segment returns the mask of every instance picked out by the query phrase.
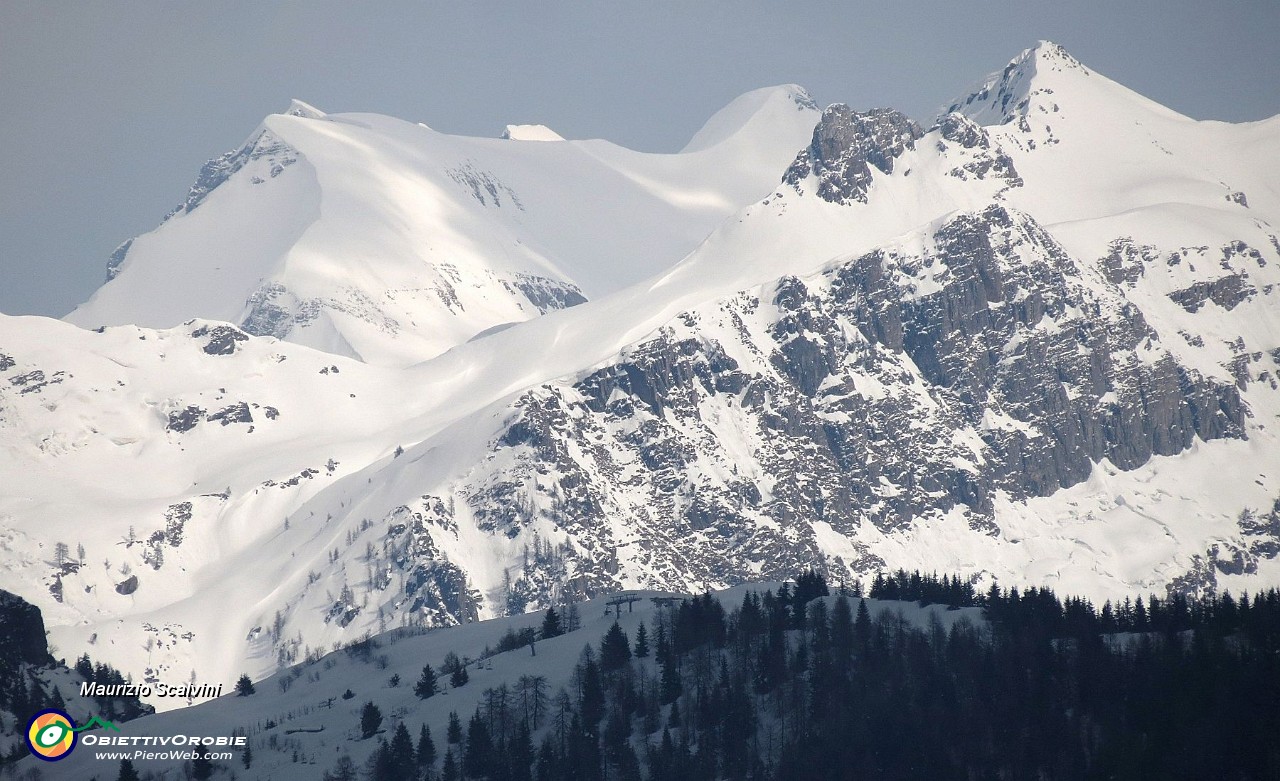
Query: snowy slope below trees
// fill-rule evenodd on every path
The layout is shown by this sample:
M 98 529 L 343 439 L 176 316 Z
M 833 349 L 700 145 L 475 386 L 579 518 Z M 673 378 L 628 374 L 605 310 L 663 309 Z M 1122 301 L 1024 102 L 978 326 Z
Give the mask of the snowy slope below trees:
M 384 717 L 377 737 L 389 740 L 396 724 L 404 722 L 416 742 L 421 724 L 428 727 L 440 758 L 451 748 L 460 761 L 459 748 L 446 742 L 449 713 L 457 712 L 465 730 L 469 717 L 484 705 L 488 691 L 506 686 L 514 708 L 525 680 L 537 678 L 543 699 L 534 746 L 553 725 L 556 695 L 565 688 L 577 699 L 574 675 L 587 645 L 598 660 L 601 638 L 616 620 L 602 599 L 575 606 L 581 627 L 554 638 L 536 641 L 532 654 L 527 646 L 489 656 L 508 633 L 539 629 L 544 616 L 538 613 L 419 633 L 394 632 L 376 636 L 356 648 L 324 654 L 255 684 L 256 693 L 245 698 L 230 695 L 193 707 L 133 720 L 121 725 L 121 735 L 229 734 L 230 730 L 243 729 L 251 739 L 252 767 L 245 772 L 239 751 L 233 761 L 218 763 L 247 778 L 317 779 L 345 753 L 362 769 L 379 740 L 361 739 L 360 722 L 363 704 L 373 701 Z M 900 616 L 908 625 L 924 629 L 936 620 L 945 631 L 962 620 L 980 629 L 986 623 L 980 608 L 949 610 L 946 606 L 867 599 L 871 618 Z M 644 623 L 652 650 L 658 621 L 671 623 L 673 608 L 655 605 L 650 593 L 636 593 L 640 599 L 618 616 L 619 625 L 631 640 Z M 114 776 L 118 762 L 95 761 L 88 747 L 81 746 L 66 760 L 44 768 L 48 779 Z M 440 669 L 449 653 L 468 661 L 469 683 L 454 689 Z M 780 584 L 747 585 L 714 595 L 728 613 L 739 607 L 748 590 L 760 594 Z M 439 694 L 422 700 L 413 691 L 424 665 L 431 665 L 439 677 Z M 177 761 L 135 762 L 140 771 L 179 773 L 183 763 Z M 651 680 L 660 672 L 651 650 L 648 657 L 635 660 L 636 670 Z M 75 718 L 83 705 L 72 696 L 67 705 Z

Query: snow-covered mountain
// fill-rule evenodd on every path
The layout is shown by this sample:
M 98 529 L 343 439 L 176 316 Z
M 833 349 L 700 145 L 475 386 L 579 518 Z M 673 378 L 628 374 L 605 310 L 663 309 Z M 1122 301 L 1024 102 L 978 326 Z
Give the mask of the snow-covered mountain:
M 715 116 L 679 155 L 640 155 L 603 142 L 558 141 L 548 129 L 510 126 L 506 139 L 461 139 L 379 116 L 322 114 L 305 106 L 269 119 L 240 151 L 209 164 L 188 200 L 163 226 L 118 252 L 115 278 L 65 322 L 0 316 L 0 586 L 38 603 L 60 649 L 85 650 L 139 676 L 262 677 L 283 663 L 396 625 L 461 623 L 625 588 L 689 590 L 785 576 L 810 563 L 849 577 L 904 565 L 1101 596 L 1137 591 L 1243 589 L 1280 583 L 1280 118 L 1238 125 L 1186 119 L 1106 79 L 1051 43 L 1039 43 L 925 124 L 890 109 L 813 108 L 798 87 L 751 92 Z
M 565 141 L 547 127 L 509 126 L 502 139 L 458 137 L 385 116 L 324 113 L 296 100 L 286 113 L 269 116 L 240 148 L 207 163 L 187 198 L 157 230 L 122 245 L 111 258 L 108 283 L 67 319 L 84 327 L 131 324 L 168 329 L 196 316 L 233 322 L 252 335 L 273 336 L 374 363 L 401 365 L 425 360 L 486 330 L 601 296 L 665 269 L 689 252 L 724 218 L 770 191 L 780 170 L 808 136 L 819 113 L 805 91 L 792 85 L 749 92 L 715 114 L 680 154 L 643 154 L 603 141 Z

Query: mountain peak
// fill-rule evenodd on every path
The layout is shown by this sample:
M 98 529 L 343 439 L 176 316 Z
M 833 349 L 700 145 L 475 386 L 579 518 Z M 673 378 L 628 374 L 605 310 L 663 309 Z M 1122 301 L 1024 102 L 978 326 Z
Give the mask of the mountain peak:
M 881 108 L 858 112 L 843 104 L 834 104 L 826 109 L 814 130 L 811 145 L 801 151 L 782 179 L 796 189 L 812 175 L 816 178 L 816 192 L 823 199 L 834 203 L 867 202 L 866 194 L 873 177 L 871 167 L 887 174 L 893 171 L 893 160 L 909 150 L 923 134 L 918 124 L 899 111 Z
M 544 125 L 538 124 L 508 124 L 501 136 L 501 139 L 521 141 L 561 141 L 566 140 L 553 130 Z
M 1024 124 L 1034 116 L 1063 114 L 1063 110 L 1070 108 L 1091 122 L 1100 119 L 1123 117 L 1132 119 L 1134 111 L 1167 119 L 1186 120 L 1183 116 L 1115 82 L 1087 67 L 1060 45 L 1051 41 L 1043 40 L 1014 57 L 1003 69 L 991 74 L 972 88 L 966 96 L 951 103 L 942 113 L 958 112 L 984 126 L 1016 123 Z
M 792 124 L 797 116 L 810 127 L 818 120 L 818 106 L 805 88 L 795 84 L 785 84 L 752 90 L 737 97 L 713 115 L 680 152 L 698 152 L 711 148 L 749 131 L 754 126 L 757 130 L 763 127 Z
M 959 112 L 982 125 L 1006 124 L 1027 115 L 1035 101 L 1056 94 L 1056 87 L 1065 81 L 1081 77 L 1088 78 L 1096 75 L 1060 45 L 1045 39 L 1014 57 L 1001 71 L 990 74 L 964 97 L 950 104 L 943 113 Z
M 1062 46 L 1052 41 L 1041 39 L 1033 46 L 1023 51 L 1014 61 L 1020 61 L 1033 60 L 1047 64 L 1059 64 L 1067 67 L 1084 68 L 1086 67 L 1081 63 Z
M 292 99 L 287 110 L 281 113 L 291 116 L 309 119 L 323 119 L 328 116 L 322 111 L 309 104 L 297 99 Z

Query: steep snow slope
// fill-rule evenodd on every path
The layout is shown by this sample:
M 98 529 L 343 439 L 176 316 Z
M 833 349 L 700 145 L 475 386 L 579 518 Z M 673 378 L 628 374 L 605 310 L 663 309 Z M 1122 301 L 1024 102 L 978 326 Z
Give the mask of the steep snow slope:
M 108 283 L 67 319 L 82 326 L 133 324 L 167 329 L 195 316 L 238 323 L 252 334 L 271 335 L 373 363 L 400 365 L 426 359 L 490 327 L 531 317 L 618 289 L 667 267 L 689 251 L 725 217 L 769 191 L 781 169 L 810 133 L 818 112 L 802 89 L 788 85 L 748 93 L 712 118 L 692 149 L 673 155 L 635 153 L 604 141 L 563 141 L 541 132 L 541 144 L 452 136 L 381 115 L 326 114 L 298 102 L 287 113 L 269 116 L 239 150 L 209 162 L 185 203 L 157 230 L 129 242 L 113 256 Z
M 94 333 L 46 318 L 0 318 L 3 387 L 0 391 L 0 473 L 6 476 L 0 503 L 4 582 L 22 594 L 36 591 L 60 648 L 87 649 L 99 657 L 119 659 L 137 676 L 190 674 L 196 660 L 241 657 L 247 622 L 230 604 L 245 609 L 271 592 L 271 586 L 239 569 L 237 562 L 246 550 L 271 550 L 285 567 L 293 557 L 277 545 L 285 519 L 349 462 L 365 463 L 389 455 L 399 415 L 430 405 L 429 399 L 407 391 L 385 370 L 267 339 L 250 338 L 228 326 L 195 322 L 164 332 L 125 326 Z M 71 561 L 56 562 L 55 542 L 67 544 Z
M 1277 121 L 1237 126 L 1179 118 L 1081 66 L 1054 45 L 1041 43 L 927 129 L 894 111 L 831 107 L 770 175 L 776 190 L 723 224 L 677 266 L 652 261 L 659 275 L 610 293 L 577 274 L 608 267 L 568 265 L 580 238 L 523 215 L 528 253 L 505 267 L 485 253 L 486 268 L 578 283 L 593 301 L 531 319 L 495 313 L 432 343 L 447 352 L 403 370 L 333 357 L 339 339 L 402 364 L 414 352 L 321 305 L 334 330 L 299 326 L 283 343 L 200 322 L 158 331 L 126 325 L 96 334 L 38 318 L 0 318 L 0 474 L 21 476 L 0 492 L 0 585 L 40 603 L 59 647 L 85 649 L 137 674 L 266 675 L 278 664 L 388 626 L 458 622 L 627 586 L 687 590 L 773 576 L 818 560 L 833 573 L 915 565 L 1007 581 L 1046 583 L 1099 597 L 1139 589 L 1251 588 L 1280 581 L 1280 443 L 1276 443 L 1280 351 Z M 598 142 L 465 141 L 488 161 L 534 155 L 622 178 L 657 201 L 716 211 L 713 190 L 677 171 L 699 154 L 751 159 L 754 121 L 711 122 L 682 155 L 650 157 Z M 391 139 L 431 138 L 433 165 L 460 141 L 382 118 L 319 119 L 302 109 L 267 122 L 338 166 L 375 170 Z M 342 224 L 368 238 L 405 215 L 391 188 L 358 211 L 354 190 L 331 222 L 322 184 L 319 223 L 301 219 L 299 246 L 344 246 Z M 299 161 L 262 186 L 251 184 L 255 164 L 270 178 L 275 151 L 262 154 L 144 241 L 156 242 L 244 190 L 268 194 L 302 169 Z M 741 115 L 807 114 L 787 90 L 742 99 Z M 507 208 L 459 210 L 455 241 L 489 241 L 487 216 Z M 517 192 L 552 193 L 540 170 L 512 165 L 500 178 Z M 88 565 L 65 572 L 52 561 L 54 542 L 85 543 Z M 130 251 L 118 295 L 155 278 Z M 364 266 L 354 252 L 316 267 L 361 280 Z M 688 222 L 675 221 L 644 241 L 659 248 Z M 405 174 L 445 188 L 424 163 Z

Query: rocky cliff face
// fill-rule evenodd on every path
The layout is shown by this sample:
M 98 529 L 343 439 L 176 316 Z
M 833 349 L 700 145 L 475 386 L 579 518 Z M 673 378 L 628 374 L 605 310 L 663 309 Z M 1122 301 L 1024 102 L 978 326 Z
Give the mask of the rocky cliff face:
M 171 211 L 164 219 L 168 220 L 177 214 L 193 212 L 212 191 L 224 183 L 251 162 L 266 159 L 265 173 L 271 178 L 279 176 L 285 169 L 298 161 L 300 155 L 297 151 L 266 128 L 258 130 L 241 148 L 226 153 L 208 161 L 202 167 L 185 200 Z M 259 184 L 265 181 L 260 177 L 254 177 L 253 183 Z
M 1186 450 L 1196 439 L 1242 438 L 1245 410 L 1238 387 L 1205 377 L 1161 348 L 1160 338 L 1118 288 L 1077 263 L 1029 216 L 995 206 L 978 213 L 958 215 L 931 235 L 927 254 L 882 249 L 831 267 L 815 278 L 790 278 L 683 314 L 657 334 L 593 373 L 526 393 L 513 407 L 514 420 L 462 489 L 489 527 L 514 538 L 538 519 L 549 520 L 585 551 L 580 587 L 588 594 L 628 581 L 661 587 L 778 577 L 823 557 L 822 535 L 833 532 L 854 541 L 831 567 L 836 577 L 867 573 L 883 563 L 856 543 L 863 522 L 889 532 L 957 511 L 978 533 L 1000 535 L 991 504 L 996 491 L 1017 499 L 1046 495 L 1081 482 L 1105 459 L 1122 470 Z
M 21 664 L 42 666 L 54 662 L 48 649 L 43 618 L 39 609 L 16 595 L 0 589 L 0 660 L 8 666 L 15 666 Z
M 801 152 L 784 176 L 783 181 L 798 189 L 801 182 L 812 174 L 818 181 L 817 195 L 825 200 L 838 203 L 865 202 L 872 177 L 872 167 L 886 174 L 892 172 L 895 158 L 914 146 L 914 142 L 923 135 L 920 126 L 900 112 L 889 109 L 875 109 L 865 112 L 857 112 L 847 106 L 837 104 L 825 110 L 814 132 L 810 146 Z
M 815 564 L 835 579 L 863 577 L 889 564 L 884 552 L 900 545 L 914 561 L 934 553 L 913 540 L 928 529 L 949 529 L 950 541 L 983 550 L 971 559 L 973 572 L 1024 541 L 1025 530 L 1009 527 L 1009 507 L 1068 492 L 1098 477 L 1148 468 L 1156 456 L 1175 456 L 1209 442 L 1248 440 L 1251 411 L 1246 392 L 1255 384 L 1274 385 L 1269 355 L 1233 341 L 1226 364 L 1195 351 L 1213 347 L 1185 327 L 1171 328 L 1170 308 L 1192 315 L 1212 306 L 1229 312 L 1269 290 L 1249 269 L 1267 267 L 1264 254 L 1242 241 L 1170 251 L 1121 235 L 1098 258 L 1073 254 L 1032 214 L 1015 206 L 1026 183 L 1011 152 L 1024 147 L 959 113 L 945 114 L 928 134 L 898 112 L 830 107 L 783 179 L 785 197 L 814 198 L 851 213 L 915 167 L 937 177 L 926 186 L 976 187 L 978 208 L 957 210 L 873 249 L 692 306 L 603 362 L 525 390 L 489 415 L 503 421 L 493 436 L 445 476 L 422 477 L 421 494 L 367 525 L 386 529 L 368 554 L 374 601 L 335 601 L 328 611 L 339 621 L 358 622 L 359 610 L 377 611 L 379 626 L 417 620 L 446 624 L 640 586 L 684 590 L 786 576 Z M 1216 587 L 1217 577 L 1257 573 L 1280 552 L 1268 505 L 1241 514 L 1232 538 L 1181 559 L 1159 585 L 1184 592 Z M 1218 263 L 1228 273 L 1188 285 L 1177 283 L 1154 300 L 1144 285 L 1195 264 Z M 430 439 L 410 454 L 428 464 L 435 446 Z M 1121 553 L 1088 548 L 1089 557 Z
M 100 664 L 95 667 L 87 657 L 78 660 L 74 669 L 69 669 L 64 661 L 54 659 L 47 641 L 44 619 L 39 608 L 14 594 L 0 589 L 0 721 L 14 726 L 0 734 L 0 753 L 7 757 L 25 757 L 24 734 L 27 722 L 37 712 L 51 708 L 67 711 L 77 723 L 84 724 L 93 716 L 122 722 L 155 712 L 153 708 L 143 704 L 135 697 L 79 697 L 79 686 L 85 681 L 124 685 L 125 679 L 118 671 Z

